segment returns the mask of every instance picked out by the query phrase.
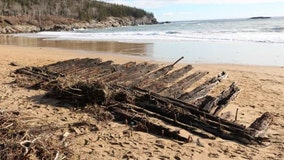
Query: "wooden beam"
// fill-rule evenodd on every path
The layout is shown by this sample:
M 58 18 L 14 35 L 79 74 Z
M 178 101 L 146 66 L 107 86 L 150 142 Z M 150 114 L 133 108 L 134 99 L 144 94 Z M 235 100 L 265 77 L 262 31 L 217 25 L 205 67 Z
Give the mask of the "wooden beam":
M 218 84 L 224 79 L 228 76 L 226 72 L 221 72 L 221 73 L 211 79 L 207 81 L 201 85 L 197 87 L 191 91 L 183 94 L 179 97 L 177 98 L 186 102 L 190 102 L 203 97 L 214 87 Z

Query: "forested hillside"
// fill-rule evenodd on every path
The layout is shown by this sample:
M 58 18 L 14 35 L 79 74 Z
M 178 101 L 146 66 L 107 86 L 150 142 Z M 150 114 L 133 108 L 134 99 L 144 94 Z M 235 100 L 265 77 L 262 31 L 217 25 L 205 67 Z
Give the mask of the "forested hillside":
M 102 22 L 106 23 L 107 20 L 111 17 L 113 18 L 111 20 L 122 25 L 149 24 L 157 23 L 157 22 L 152 13 L 149 13 L 141 9 L 134 8 L 121 5 L 113 4 L 103 2 L 94 0 L 0 0 L 0 26 L 15 25 L 30 25 L 40 27 L 45 30 L 55 25 L 70 25 L 76 23 L 80 23 L 87 22 L 91 25 L 85 27 L 95 27 L 95 23 L 102 24 Z M 115 27 L 120 25 L 114 24 Z M 106 25 L 112 25 L 111 23 Z

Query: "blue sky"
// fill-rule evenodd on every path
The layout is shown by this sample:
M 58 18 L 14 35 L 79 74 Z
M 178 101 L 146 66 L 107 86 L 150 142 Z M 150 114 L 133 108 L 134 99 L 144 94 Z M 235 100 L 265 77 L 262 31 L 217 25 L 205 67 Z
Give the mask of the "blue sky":
M 113 3 L 122 4 L 134 7 L 145 9 L 146 11 L 154 13 L 155 17 L 160 21 L 169 21 L 190 20 L 213 19 L 243 18 L 258 16 L 284 16 L 284 0 L 100 0 L 103 1 Z

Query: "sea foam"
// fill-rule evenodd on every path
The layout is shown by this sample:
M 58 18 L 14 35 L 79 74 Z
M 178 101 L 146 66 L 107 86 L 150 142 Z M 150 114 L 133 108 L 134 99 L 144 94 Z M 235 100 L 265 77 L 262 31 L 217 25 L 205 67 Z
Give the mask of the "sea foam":
M 164 24 L 145 26 L 121 27 L 117 28 L 95 29 L 79 29 L 68 32 L 41 32 L 34 34 L 16 34 L 19 36 L 31 37 L 58 40 L 71 40 L 94 41 L 125 41 L 123 40 L 134 42 L 150 42 L 154 40 L 167 41 L 235 41 L 263 43 L 284 43 L 284 18 L 276 18 L 278 19 L 260 20 L 246 20 L 242 19 L 238 20 L 195 21 L 175 22 L 168 24 Z

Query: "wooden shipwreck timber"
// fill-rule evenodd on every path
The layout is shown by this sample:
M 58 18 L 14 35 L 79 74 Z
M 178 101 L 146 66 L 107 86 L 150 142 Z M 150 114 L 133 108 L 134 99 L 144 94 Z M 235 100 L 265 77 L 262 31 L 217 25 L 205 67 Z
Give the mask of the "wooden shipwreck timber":
M 177 69 L 173 66 L 183 58 L 178 60 L 173 64 L 161 67 L 158 64 L 129 62 L 124 64 L 115 64 L 111 61 L 103 61 L 100 59 L 86 59 L 73 59 L 52 64 L 41 67 L 27 67 L 16 70 L 16 82 L 20 85 L 29 88 L 47 90 L 49 96 L 71 104 L 75 107 L 83 107 L 90 104 L 96 107 L 103 107 L 112 113 L 116 119 L 127 122 L 135 129 L 182 141 L 190 141 L 190 137 L 184 137 L 180 135 L 178 130 L 172 129 L 173 127 L 186 130 L 201 137 L 213 139 L 217 136 L 227 140 L 231 140 L 246 144 L 259 144 L 268 139 L 263 136 L 271 123 L 273 118 L 270 113 L 265 113 L 248 127 L 237 122 L 237 113 L 234 121 L 225 119 L 219 116 L 224 108 L 239 94 L 240 89 L 235 82 L 230 85 L 216 97 L 209 95 L 209 93 L 214 87 L 228 77 L 227 73 L 223 72 L 209 79 L 200 85 L 190 91 L 187 89 L 191 87 L 208 73 L 202 71 L 191 73 L 193 68 L 190 64 Z

